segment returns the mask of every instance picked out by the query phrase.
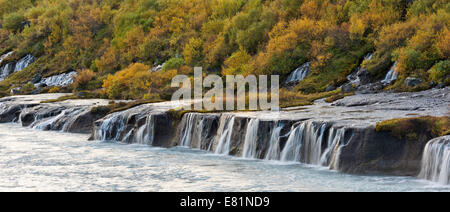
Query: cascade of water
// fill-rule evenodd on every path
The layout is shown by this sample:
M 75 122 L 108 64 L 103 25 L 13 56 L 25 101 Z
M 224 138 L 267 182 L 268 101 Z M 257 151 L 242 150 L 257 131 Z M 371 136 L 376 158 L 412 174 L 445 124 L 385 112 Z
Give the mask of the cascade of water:
M 398 73 L 395 71 L 397 62 L 394 63 L 394 64 L 386 75 L 384 80 L 380 81 L 383 83 L 390 83 L 396 80 L 398 76 Z
M 280 135 L 282 128 L 282 126 L 277 126 L 273 131 L 271 135 L 270 144 L 270 145 L 265 157 L 265 160 L 279 160 L 280 156 Z
M 137 132 L 134 136 L 134 142 L 140 144 L 152 145 L 154 140 L 155 132 L 155 116 L 151 115 L 149 115 L 146 119 L 146 123 L 139 128 Z M 133 133 L 133 130 L 130 130 L 131 133 Z
M 30 126 L 34 129 L 41 130 L 49 130 L 53 128 L 54 123 L 65 116 L 66 116 L 66 110 L 61 111 L 58 115 L 42 120 L 40 120 L 40 117 L 36 117 L 35 120 L 35 122 Z
M 259 124 L 259 120 L 257 119 L 251 119 L 248 124 L 246 132 L 244 146 L 242 158 L 257 158 L 257 136 Z
M 101 125 L 97 130 L 96 136 L 95 139 L 104 141 L 109 140 L 114 140 L 118 141 L 122 132 L 124 131 L 126 119 L 120 114 L 117 115 L 114 115 L 110 117 L 103 121 Z
M 450 180 L 450 136 L 446 136 L 446 137 L 435 139 L 427 143 L 427 144 L 424 150 L 422 161 L 421 170 L 419 176 L 419 178 L 437 182 L 441 184 L 445 185 L 449 184 Z
M 306 124 L 307 123 L 301 123 L 303 124 L 297 126 L 291 130 L 290 134 L 281 154 L 281 161 L 283 161 L 288 162 L 286 161 L 300 162 L 301 160 L 301 150 L 303 139 L 303 134 Z
M 309 164 L 318 165 L 320 165 L 320 160 L 322 153 L 322 146 L 323 138 L 326 128 L 326 124 L 322 124 L 322 126 L 314 132 L 314 133 L 309 142 L 311 143 L 310 146 L 311 147 L 309 156 L 308 161 Z
M 300 67 L 293 71 L 288 77 L 286 81 L 286 83 L 292 83 L 300 81 L 307 77 L 307 76 L 310 72 L 310 65 L 309 63 L 305 63 Z
M 0 73 L 0 81 L 1 81 L 8 77 L 8 76 L 14 72 L 14 63 L 9 63 L 5 65 L 1 68 Z
M 68 72 L 70 73 L 65 73 L 57 75 L 52 76 L 50 77 L 44 78 L 38 83 L 34 86 L 39 87 L 40 85 L 53 86 L 64 87 L 69 85 L 73 83 L 74 81 L 74 77 L 78 76 L 77 75 L 77 72 Z
M 198 149 L 202 149 L 203 132 L 203 128 L 205 127 L 204 124 L 205 120 L 202 118 L 200 118 L 199 126 L 198 126 L 197 130 L 198 130 L 197 147 Z
M 14 51 L 11 51 L 7 53 L 2 55 L 1 57 L 0 55 L 0 65 L 3 61 L 4 60 L 10 56 L 10 55 L 14 53 Z
M 83 112 L 85 112 L 86 108 L 79 108 L 81 109 L 76 109 L 68 115 L 68 119 L 64 124 L 61 130 L 63 132 L 68 132 L 70 128 L 71 128 L 74 123 Z M 90 110 L 90 108 L 87 109 Z
M 15 67 L 14 72 L 20 71 L 24 69 L 30 65 L 30 64 L 34 62 L 36 58 L 33 55 L 29 54 L 19 60 L 16 64 Z
M 234 116 L 227 116 L 226 119 L 226 123 L 227 123 L 224 127 L 223 132 L 218 142 L 218 146 L 216 147 L 215 154 L 219 154 L 228 155 L 230 151 L 231 142 L 231 138 L 233 131 L 234 122 L 235 118 Z
M 181 146 L 190 147 L 195 131 L 196 127 L 196 116 L 194 113 L 190 113 L 183 116 L 181 126 L 183 126 L 182 130 L 183 134 L 181 138 L 180 143 Z M 199 136 L 200 138 L 201 140 L 201 136 Z
M 335 130 L 334 128 L 331 128 L 329 134 L 327 143 L 327 147 L 322 155 L 320 160 L 320 164 L 323 166 L 330 166 L 333 155 L 339 152 L 339 146 L 343 137 L 344 133 L 345 132 L 343 128 Z

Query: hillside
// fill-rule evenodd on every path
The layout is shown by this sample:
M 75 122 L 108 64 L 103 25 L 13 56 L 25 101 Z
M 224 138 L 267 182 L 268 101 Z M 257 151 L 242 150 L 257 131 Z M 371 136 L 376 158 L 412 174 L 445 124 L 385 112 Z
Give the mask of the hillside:
M 327 97 L 335 98 L 340 89 L 353 92 L 355 85 L 346 86 L 350 74 L 365 70 L 365 79 L 374 86 L 374 82 L 382 81 L 390 70 L 395 79 L 384 84 L 382 89 L 397 91 L 415 91 L 450 85 L 450 61 L 450 2 L 443 0 L 237 0 L 11 0 L 0 0 L 0 54 L 5 56 L 0 59 L 0 67 L 5 79 L 0 82 L 0 96 L 15 93 L 78 92 L 80 97 L 99 97 L 117 99 L 167 100 L 173 91 L 170 86 L 171 78 L 177 74 L 193 75 L 193 66 L 202 66 L 208 73 L 233 74 L 279 74 L 283 81 L 288 80 L 291 72 L 302 66 L 307 68 L 306 77 L 281 90 L 282 105 L 306 104 L 313 99 Z M 27 59 L 26 66 L 17 69 L 19 62 L 23 58 Z M 15 69 L 7 68 L 8 64 L 15 64 Z M 74 82 L 70 79 L 76 75 Z

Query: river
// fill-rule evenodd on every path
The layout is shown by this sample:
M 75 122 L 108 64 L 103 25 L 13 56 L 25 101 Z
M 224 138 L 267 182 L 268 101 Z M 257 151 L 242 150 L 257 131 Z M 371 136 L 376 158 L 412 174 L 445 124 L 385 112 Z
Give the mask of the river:
M 0 191 L 450 191 L 450 186 L 444 186 L 430 182 L 410 177 L 376 176 L 362 176 L 343 174 L 318 167 L 299 164 L 275 162 L 260 160 L 248 160 L 227 156 L 219 156 L 208 152 L 178 147 L 169 149 L 151 147 L 144 145 L 128 145 L 111 142 L 87 141 L 89 135 L 43 131 L 39 131 L 21 127 L 16 124 L 0 124 Z

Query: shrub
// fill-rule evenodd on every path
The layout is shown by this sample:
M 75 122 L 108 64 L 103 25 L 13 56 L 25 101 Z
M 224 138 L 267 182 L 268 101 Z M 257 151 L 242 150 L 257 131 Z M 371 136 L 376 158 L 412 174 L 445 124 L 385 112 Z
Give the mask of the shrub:
M 108 97 L 114 99 L 138 99 L 142 97 L 145 93 L 149 92 L 150 83 L 150 67 L 146 65 L 138 63 L 136 63 L 129 66 L 129 67 L 118 72 L 113 75 L 108 75 L 107 79 L 103 83 L 103 87 Z
M 21 28 L 21 24 L 25 19 L 26 18 L 22 15 L 18 13 L 10 13 L 10 14 L 6 16 L 4 20 L 3 27 L 9 30 L 13 31 L 17 31 Z
M 79 70 L 78 74 L 75 79 L 73 85 L 74 86 L 76 90 L 83 90 L 88 89 L 88 86 L 93 79 L 96 75 L 94 72 L 88 69 L 84 69 L 80 71 Z
M 163 67 L 163 71 L 165 71 L 173 69 L 178 69 L 182 66 L 186 64 L 185 63 L 184 59 L 180 58 L 172 58 L 165 62 L 165 63 Z

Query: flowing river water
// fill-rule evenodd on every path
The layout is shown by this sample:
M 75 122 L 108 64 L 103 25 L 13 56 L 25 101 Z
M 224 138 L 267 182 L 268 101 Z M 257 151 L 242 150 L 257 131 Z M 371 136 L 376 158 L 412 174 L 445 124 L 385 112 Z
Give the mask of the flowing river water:
M 21 127 L 16 124 L 0 124 L 0 191 L 450 191 L 450 186 L 445 186 L 411 177 L 377 176 L 362 176 L 342 174 L 318 167 L 292 163 L 275 162 L 260 160 L 250 160 L 214 154 L 198 150 L 189 149 L 180 147 L 168 149 L 150 147 L 146 145 L 127 145 L 119 143 L 92 141 L 87 141 L 89 135 L 43 131 L 39 131 Z

